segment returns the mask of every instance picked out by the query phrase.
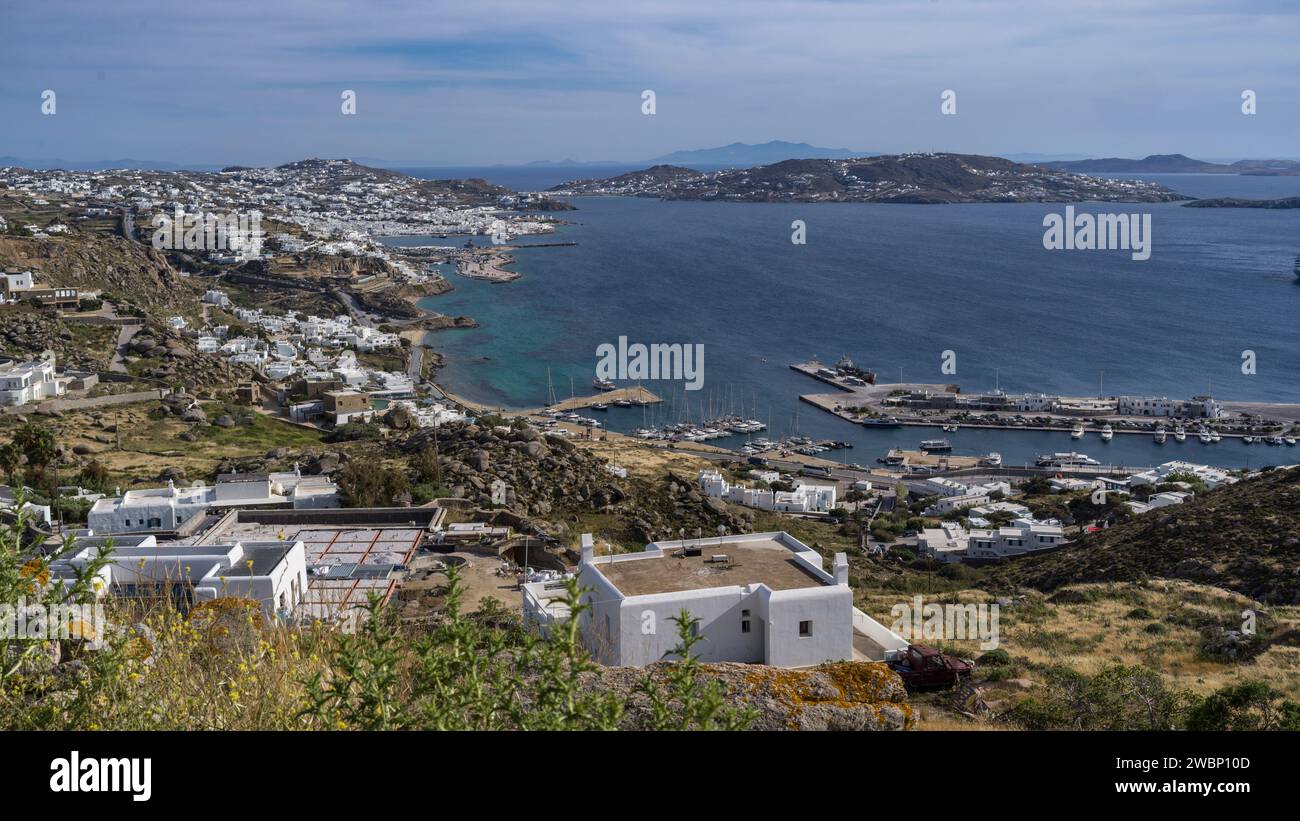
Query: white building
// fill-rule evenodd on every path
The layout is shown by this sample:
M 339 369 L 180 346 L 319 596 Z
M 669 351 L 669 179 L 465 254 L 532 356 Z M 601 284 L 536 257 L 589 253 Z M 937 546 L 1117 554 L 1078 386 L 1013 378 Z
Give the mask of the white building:
M 52 354 L 43 359 L 20 362 L 0 363 L 0 405 L 25 405 L 64 395 L 66 382 L 56 376 L 55 362 Z
M 824 513 L 836 508 L 836 486 L 796 483 L 792 491 L 775 491 L 767 489 L 753 488 L 740 484 L 730 484 L 718 470 L 702 470 L 698 479 L 700 485 L 707 495 L 747 506 L 787 513 Z
M 1164 463 L 1150 470 L 1135 474 L 1128 478 L 1128 487 L 1136 487 L 1140 485 L 1157 485 L 1168 481 L 1167 477 L 1172 474 L 1190 474 L 1200 479 L 1208 489 L 1213 489 L 1221 485 L 1234 483 L 1238 480 L 1225 470 L 1211 466 L 1179 460 Z
M 305 550 L 303 541 L 240 542 L 220 545 L 158 545 L 153 535 L 131 540 L 115 539 L 108 562 L 98 573 L 100 592 L 131 597 L 169 597 L 182 606 L 227 597 L 251 599 L 260 603 L 266 616 L 289 615 L 303 601 L 308 585 Z M 106 540 L 101 538 L 82 538 L 77 541 L 77 550 L 71 557 L 50 563 L 51 578 L 57 583 L 74 580 L 76 568 L 83 571 L 97 555 Z
M 337 507 L 339 503 L 336 485 L 326 476 L 304 476 L 295 471 L 269 474 L 227 474 L 220 476 L 214 486 L 199 484 L 182 488 L 170 481 L 166 487 L 132 490 L 120 495 L 99 499 L 88 512 L 87 527 L 94 534 L 174 531 L 210 508 L 277 505 L 296 509 Z
M 1154 494 L 1144 502 L 1129 500 L 1124 503 L 1136 514 L 1141 514 L 1156 509 L 1184 503 L 1195 497 L 1193 493 L 1180 491 L 1171 491 Z
M 1195 396 L 1188 400 L 1175 400 L 1163 397 L 1120 396 L 1117 401 L 1117 410 L 1118 414 L 1142 416 L 1215 419 L 1222 417 L 1222 408 L 1220 403 L 1209 396 Z
M 697 631 L 704 638 L 693 650 L 702 661 L 758 663 L 784 667 L 805 667 L 829 661 L 891 657 L 907 646 L 907 641 L 853 607 L 846 555 L 837 553 L 832 574 L 823 570 L 821 555 L 782 531 L 705 539 L 652 543 L 643 552 L 596 557 L 592 537 L 584 533 L 578 576 L 584 602 L 591 606 L 579 624 L 586 644 L 596 659 L 607 665 L 641 666 L 671 657 L 679 642 L 676 619 L 684 610 L 699 620 Z M 544 628 L 569 617 L 561 582 L 538 582 L 523 586 L 525 619 Z
M 22 292 L 32 290 L 36 285 L 31 271 L 19 271 L 10 269 L 4 272 L 1 276 L 0 283 L 3 287 L 4 296 L 14 300 L 22 299 Z
M 1056 546 L 1065 542 L 1062 526 L 1056 522 L 1044 522 L 1026 518 L 1020 518 L 1002 527 L 966 530 L 956 523 L 945 523 L 939 529 L 925 528 L 917 539 L 920 554 L 944 562 L 961 561 L 967 559 L 999 559 Z

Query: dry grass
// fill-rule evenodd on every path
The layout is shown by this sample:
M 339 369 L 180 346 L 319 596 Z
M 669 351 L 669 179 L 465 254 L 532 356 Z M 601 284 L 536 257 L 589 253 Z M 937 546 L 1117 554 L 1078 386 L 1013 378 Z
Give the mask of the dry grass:
M 1300 701 L 1300 646 L 1275 642 L 1251 661 L 1225 662 L 1208 659 L 1201 655 L 1198 624 L 1210 619 L 1226 626 L 1240 624 L 1242 610 L 1252 609 L 1276 619 L 1275 636 L 1300 630 L 1300 607 L 1265 607 L 1229 591 L 1183 581 L 1159 580 L 1144 584 L 1085 584 L 1064 588 L 1068 602 L 1054 603 L 1035 593 L 1015 605 L 999 608 L 999 648 L 1013 656 L 1021 678 L 1037 682 L 1036 666 L 1062 665 L 1091 676 L 1108 666 L 1140 664 L 1159 672 L 1167 687 L 1204 696 L 1226 686 L 1261 679 L 1288 698 Z M 955 710 L 949 693 L 916 694 L 919 705 L 918 729 L 982 729 L 991 727 L 983 721 L 970 719 Z M 870 592 L 859 595 L 858 607 L 888 626 L 892 624 L 891 607 L 912 601 L 896 593 Z M 925 597 L 925 603 L 991 603 L 994 597 L 978 589 Z M 1015 702 L 1025 690 L 1018 685 L 993 682 L 985 684 L 984 701 Z M 976 658 L 984 652 L 977 640 L 940 642 L 945 651 L 966 658 Z

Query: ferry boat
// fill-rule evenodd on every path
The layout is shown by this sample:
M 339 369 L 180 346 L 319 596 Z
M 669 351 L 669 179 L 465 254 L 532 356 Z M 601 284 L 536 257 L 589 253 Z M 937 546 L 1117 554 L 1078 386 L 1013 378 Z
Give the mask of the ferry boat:
M 598 390 L 603 392 L 615 390 L 617 386 L 611 381 L 597 377 L 592 380 L 592 386 Z
M 1072 439 L 1077 440 L 1081 439 L 1085 433 L 1083 425 L 1080 423 L 1075 425 L 1071 432 Z
M 869 418 L 861 420 L 860 424 L 867 427 L 899 427 L 902 423 L 896 417 L 890 416 L 885 417 Z
M 1175 428 L 1174 435 L 1174 440 L 1182 444 L 1186 439 L 1186 430 L 1180 425 Z
M 1100 433 L 1100 438 L 1104 441 L 1109 441 L 1113 438 L 1114 432 L 1112 427 L 1110 424 L 1106 424 L 1102 429 Z
M 1043 467 L 1057 467 L 1061 468 L 1080 467 L 1098 467 L 1101 463 L 1097 460 L 1082 453 L 1072 452 L 1058 452 L 1050 454 L 1039 455 L 1036 459 L 1036 465 Z
M 1164 444 L 1167 437 L 1167 433 L 1163 428 L 1159 428 L 1154 432 L 1153 437 L 1156 444 Z
M 921 442 L 919 446 L 920 451 L 932 452 L 951 451 L 951 445 L 948 439 L 928 439 Z

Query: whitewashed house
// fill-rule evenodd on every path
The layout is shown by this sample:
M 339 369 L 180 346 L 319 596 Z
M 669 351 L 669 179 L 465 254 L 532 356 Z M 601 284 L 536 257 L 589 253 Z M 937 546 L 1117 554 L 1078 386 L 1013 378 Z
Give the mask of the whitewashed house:
M 805 667 L 829 661 L 891 658 L 907 646 L 907 641 L 854 607 L 846 554 L 836 554 L 832 572 L 824 571 L 822 556 L 785 532 L 771 532 L 694 540 L 652 543 L 643 552 L 596 557 L 592 537 L 584 533 L 578 576 L 584 602 L 590 606 L 579 624 L 587 649 L 604 665 L 641 666 L 672 657 L 679 643 L 677 618 L 684 611 L 699 620 L 696 630 L 703 639 L 693 650 L 702 661 L 758 663 L 783 667 Z M 525 620 L 544 629 L 569 618 L 561 582 L 535 582 L 523 586 Z

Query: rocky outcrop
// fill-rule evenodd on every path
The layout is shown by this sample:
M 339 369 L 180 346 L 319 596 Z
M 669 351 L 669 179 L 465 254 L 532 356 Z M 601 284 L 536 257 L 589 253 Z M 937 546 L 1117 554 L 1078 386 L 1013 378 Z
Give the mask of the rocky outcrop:
M 748 706 L 758 713 L 750 730 L 904 730 L 913 728 L 915 719 L 901 678 L 881 662 L 838 662 L 800 670 L 731 663 L 700 665 L 701 679 L 719 682 L 725 687 L 729 704 Z M 633 729 L 644 727 L 649 716 L 649 698 L 640 690 L 647 678 L 663 692 L 674 662 L 660 662 L 644 668 L 610 667 L 588 674 L 592 686 L 616 693 L 626 706 L 622 728 Z

